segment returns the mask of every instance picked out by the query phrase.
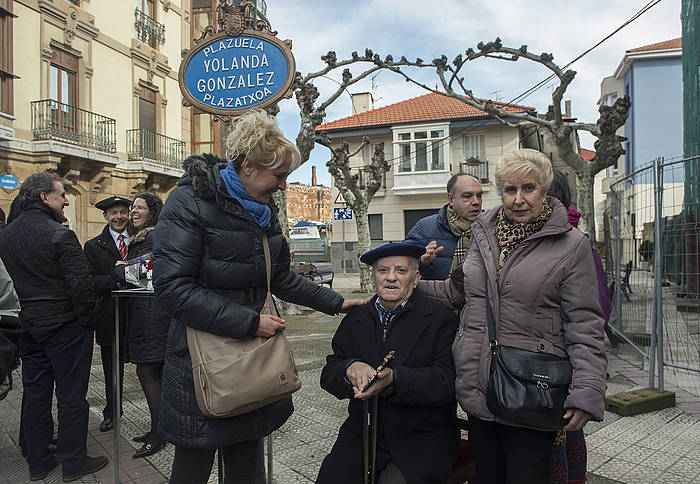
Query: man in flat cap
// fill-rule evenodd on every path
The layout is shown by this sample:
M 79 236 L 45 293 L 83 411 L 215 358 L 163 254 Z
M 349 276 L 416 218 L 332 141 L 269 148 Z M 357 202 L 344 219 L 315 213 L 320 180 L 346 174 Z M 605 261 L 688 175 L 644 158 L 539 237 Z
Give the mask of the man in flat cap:
M 114 401 L 112 380 L 113 376 L 113 363 L 112 356 L 114 337 L 114 306 L 111 296 L 111 291 L 119 288 L 119 283 L 111 277 L 116 262 L 127 258 L 129 238 L 128 228 L 130 200 L 119 196 L 112 196 L 96 203 L 95 207 L 103 211 L 104 218 L 107 223 L 102 232 L 85 243 L 84 249 L 95 284 L 95 290 L 99 298 L 95 321 L 95 337 L 101 351 L 101 358 L 105 381 L 106 404 L 103 410 L 103 420 L 100 426 L 100 431 L 105 432 L 113 429 L 113 415 Z M 123 383 L 124 355 L 124 335 L 122 331 L 120 341 L 120 383 Z
M 392 243 L 383 245 L 364 254 L 360 261 L 372 266 L 372 278 L 376 296 L 367 303 L 352 310 L 342 321 L 333 338 L 332 349 L 321 375 L 321 387 L 340 399 L 349 398 L 348 417 L 342 425 L 332 450 L 322 463 L 317 482 L 322 484 L 363 483 L 363 430 L 364 420 L 363 401 L 377 396 L 376 474 L 380 484 L 429 483 L 444 483 L 456 459 L 459 437 L 457 426 L 454 386 L 455 376 L 451 348 L 458 322 L 456 317 L 450 310 L 415 290 L 419 277 L 418 262 L 425 249 L 410 243 Z M 379 372 L 375 381 L 365 388 L 390 350 L 395 352 L 393 364 Z

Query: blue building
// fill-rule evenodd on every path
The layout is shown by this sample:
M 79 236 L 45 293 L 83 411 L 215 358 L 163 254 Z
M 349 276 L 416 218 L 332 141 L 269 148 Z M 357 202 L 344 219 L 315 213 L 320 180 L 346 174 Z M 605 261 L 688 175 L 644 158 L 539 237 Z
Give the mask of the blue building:
M 682 47 L 681 37 L 666 41 L 628 50 L 613 75 L 604 79 L 601 84 L 601 97 L 599 103 L 612 105 L 618 96 L 629 95 L 633 104 L 622 134 L 629 139 L 625 144 L 626 154 L 608 176 L 631 173 L 660 156 L 666 159 L 683 156 L 683 98 Z

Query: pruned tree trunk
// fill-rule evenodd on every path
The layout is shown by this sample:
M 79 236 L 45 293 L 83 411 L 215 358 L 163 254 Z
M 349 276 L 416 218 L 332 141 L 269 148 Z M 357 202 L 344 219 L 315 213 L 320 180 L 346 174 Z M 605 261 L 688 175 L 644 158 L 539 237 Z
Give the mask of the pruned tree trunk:
M 364 137 L 358 149 L 351 154 L 348 143 L 343 141 L 336 148 L 325 135 L 321 134 L 316 141 L 331 149 L 331 158 L 327 164 L 336 186 L 354 212 L 354 217 L 357 229 L 358 239 L 356 254 L 358 258 L 370 248 L 370 238 L 368 218 L 368 207 L 377 190 L 381 187 L 385 173 L 391 168 L 384 156 L 384 143 L 377 143 L 372 156 L 370 165 L 359 168 L 366 175 L 365 188 L 360 188 L 359 183 L 360 171 L 353 172 L 350 166 L 350 158 L 361 152 L 365 145 L 369 144 L 369 139 Z M 364 264 L 359 264 L 360 288 L 361 292 L 370 292 L 372 288 L 370 273 L 370 267 Z

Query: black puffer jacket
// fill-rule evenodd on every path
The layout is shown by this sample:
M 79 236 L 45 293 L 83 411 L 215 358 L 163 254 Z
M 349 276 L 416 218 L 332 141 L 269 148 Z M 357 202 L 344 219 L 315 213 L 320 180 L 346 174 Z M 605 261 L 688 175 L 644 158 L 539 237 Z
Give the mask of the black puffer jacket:
M 77 320 L 79 324 L 91 328 L 94 324 L 96 301 L 93 281 L 86 258 L 75 233 L 59 223 L 58 217 L 50 207 L 38 201 L 26 202 L 20 215 L 0 231 L 0 255 L 13 281 L 22 308 L 21 319 L 34 339 L 40 342 L 48 338 L 65 323 Z
M 256 411 L 236 417 L 210 420 L 202 415 L 195 400 L 191 362 L 187 346 L 185 325 L 232 338 L 241 338 L 255 334 L 267 290 L 261 228 L 241 205 L 227 194 L 218 173 L 227 161 L 210 155 L 189 157 L 184 163 L 185 174 L 166 202 L 157 224 L 154 251 L 154 287 L 159 304 L 174 317 L 169 333 L 162 387 L 160 429 L 165 438 L 176 445 L 191 448 L 216 448 L 263 437 L 281 426 L 294 411 L 290 397 Z M 269 240 L 272 263 L 272 293 L 284 300 L 312 307 L 330 314 L 338 313 L 343 301 L 341 295 L 316 285 L 291 271 L 289 249 L 277 221 L 276 209 L 272 203 L 272 223 L 264 230 Z

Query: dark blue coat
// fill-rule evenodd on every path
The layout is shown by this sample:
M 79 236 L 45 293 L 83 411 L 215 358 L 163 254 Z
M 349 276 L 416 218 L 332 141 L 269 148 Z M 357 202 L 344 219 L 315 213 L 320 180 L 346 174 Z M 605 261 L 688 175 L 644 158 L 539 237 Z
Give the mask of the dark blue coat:
M 448 278 L 458 237 L 451 232 L 448 225 L 446 213 L 447 204 L 440 209 L 438 213 L 424 218 L 418 221 L 414 227 L 410 230 L 405 241 L 425 247 L 429 243 L 434 240 L 437 242 L 438 246 L 444 246 L 444 250 L 439 254 L 434 261 L 426 265 L 421 264 L 420 271 L 422 279 L 429 280 L 444 280 Z
M 317 484 L 354 484 L 362 482 L 362 462 L 363 406 L 360 400 L 353 398 L 353 391 L 346 379 L 346 369 L 353 360 L 361 360 L 376 368 L 390 349 L 395 351 L 393 386 L 379 396 L 379 437 L 378 468 L 383 467 L 390 458 L 400 470 L 408 484 L 444 483 L 455 461 L 459 440 L 457 427 L 454 380 L 455 376 L 451 347 L 457 327 L 457 317 L 449 309 L 416 290 L 404 309 L 392 323 L 385 342 L 383 342 L 374 301 L 353 309 L 342 321 L 333 338 L 332 351 L 321 374 L 321 387 L 339 399 L 348 399 L 348 417 L 342 425 L 332 451 L 324 460 L 317 480 Z

